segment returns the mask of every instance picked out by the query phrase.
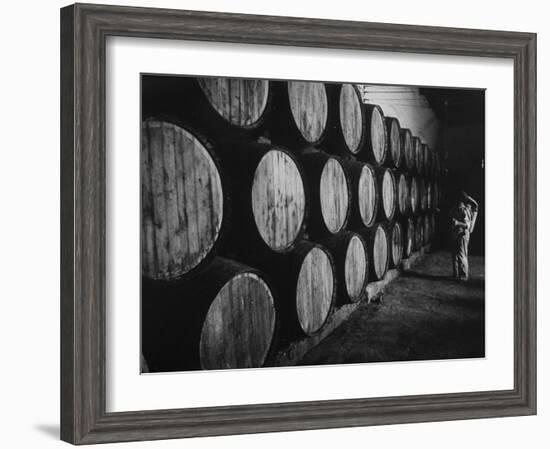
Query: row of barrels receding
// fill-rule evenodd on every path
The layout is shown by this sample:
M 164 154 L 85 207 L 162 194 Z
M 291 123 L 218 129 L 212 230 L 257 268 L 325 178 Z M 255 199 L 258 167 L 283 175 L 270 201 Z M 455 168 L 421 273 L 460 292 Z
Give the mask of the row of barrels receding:
M 261 136 L 268 138 L 273 144 L 282 145 L 293 151 L 298 151 L 304 148 L 315 147 L 330 154 L 357 159 L 373 165 L 399 169 L 422 176 L 438 178 L 442 173 L 442 162 L 438 152 L 424 143 L 407 128 L 402 128 L 397 117 L 385 117 L 380 106 L 363 101 L 359 90 L 354 84 L 325 83 L 296 81 L 276 81 L 218 78 L 142 76 L 142 117 L 164 115 L 184 120 L 186 124 L 201 130 L 213 141 L 224 141 L 244 138 L 254 140 Z
M 262 366 L 279 342 L 319 332 L 336 305 L 363 300 L 368 282 L 382 279 L 388 269 L 427 243 L 435 227 L 434 212 L 440 196 L 434 154 L 420 145 L 420 158 L 415 151 L 410 166 L 407 153 L 410 132 L 400 129 L 396 119 L 385 119 L 379 107 L 361 103 L 356 86 L 250 80 L 144 77 L 142 97 L 142 261 L 143 353 L 152 371 L 230 368 Z

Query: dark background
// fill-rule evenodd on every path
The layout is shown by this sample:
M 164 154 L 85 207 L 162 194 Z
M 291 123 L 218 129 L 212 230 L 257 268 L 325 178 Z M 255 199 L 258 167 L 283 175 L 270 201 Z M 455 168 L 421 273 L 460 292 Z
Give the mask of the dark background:
M 464 190 L 479 203 L 479 211 L 474 231 L 470 239 L 470 254 L 485 255 L 485 90 L 457 89 L 427 88 L 419 90 L 427 99 L 441 123 L 440 150 L 444 164 L 446 175 L 443 179 L 443 195 L 441 205 L 440 221 L 444 222 L 448 215 L 449 208 L 453 207 L 457 192 Z M 446 246 L 448 240 L 444 231 L 442 245 Z M 448 220 L 446 225 L 440 226 L 441 230 L 449 229 Z

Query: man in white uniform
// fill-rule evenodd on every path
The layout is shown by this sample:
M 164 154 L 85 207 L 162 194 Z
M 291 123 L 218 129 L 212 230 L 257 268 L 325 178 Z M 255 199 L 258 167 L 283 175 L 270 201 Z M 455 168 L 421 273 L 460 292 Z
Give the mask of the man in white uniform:
M 460 192 L 458 196 L 457 205 L 450 211 L 452 238 L 451 245 L 453 269 L 453 277 L 459 281 L 466 282 L 469 276 L 468 249 L 470 235 L 474 228 L 478 209 L 478 203 L 465 192 Z

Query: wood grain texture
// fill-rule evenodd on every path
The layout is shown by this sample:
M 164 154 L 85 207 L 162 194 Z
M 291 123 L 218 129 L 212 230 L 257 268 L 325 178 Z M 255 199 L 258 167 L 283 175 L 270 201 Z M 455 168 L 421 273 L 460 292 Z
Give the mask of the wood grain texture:
M 392 220 L 396 210 L 397 206 L 397 187 L 395 177 L 392 171 L 388 169 L 384 169 L 382 176 L 381 187 L 381 191 L 380 191 L 384 214 L 387 220 Z
M 351 210 L 350 225 L 358 229 L 371 227 L 374 223 L 378 214 L 379 203 L 379 186 L 374 168 L 370 165 L 362 162 L 350 160 L 340 160 L 350 181 L 351 189 Z
M 199 77 L 198 83 L 212 106 L 225 120 L 236 126 L 248 127 L 252 126 L 258 122 L 266 109 L 269 90 L 269 82 L 265 80 L 251 79 L 239 79 L 215 77 Z
M 150 372 L 169 372 L 208 369 L 259 367 L 263 365 L 274 335 L 275 325 L 275 301 L 265 274 L 251 267 L 227 258 L 216 257 L 195 275 L 180 282 L 155 282 L 144 280 L 141 286 L 142 301 L 141 306 L 141 351 L 146 361 Z
M 292 430 L 536 414 L 536 34 L 307 19 L 93 5 L 76 5 L 62 9 L 61 99 L 61 166 L 62 180 L 61 199 L 61 311 L 61 374 L 61 435 L 63 440 L 80 444 Z M 514 386 L 507 390 L 346 400 L 336 400 L 115 413 L 106 413 L 105 326 L 105 161 L 105 35 L 297 46 L 510 58 L 514 60 L 514 148 L 515 154 L 514 189 Z
M 425 178 L 421 177 L 422 178 L 418 178 L 418 185 L 419 207 L 420 205 L 419 210 L 423 212 L 427 210 L 428 201 L 427 200 L 427 191 Z
M 423 247 L 424 241 L 424 223 L 423 216 L 419 216 L 416 218 L 415 225 L 415 250 L 418 251 Z
M 391 232 L 391 240 L 390 238 L 391 246 L 391 264 L 393 267 L 397 267 L 401 260 L 403 253 L 404 247 L 403 249 L 404 241 L 403 228 L 399 222 L 394 222 Z
M 403 149 L 405 164 L 407 171 L 412 172 L 415 168 L 415 157 L 413 141 L 413 137 L 411 131 L 408 129 L 401 129 L 401 141 Z
M 422 156 L 424 168 L 423 166 L 423 172 L 426 176 L 430 176 L 432 175 L 431 171 L 432 167 L 431 162 L 432 158 L 431 157 L 431 152 L 430 148 L 427 144 L 423 143 L 422 146 Z
M 223 196 L 221 180 L 217 167 L 204 144 L 188 130 L 167 122 L 147 120 L 142 123 L 141 168 L 141 182 L 142 214 L 141 247 L 142 275 L 157 280 L 172 280 L 180 278 L 200 264 L 212 250 L 219 236 L 223 217 Z
M 401 173 L 399 177 L 397 189 L 398 209 L 400 214 L 404 216 L 409 212 L 410 208 L 410 200 L 409 183 L 405 174 Z
M 366 118 L 364 116 L 361 97 L 354 85 L 348 84 L 344 84 L 340 90 L 339 109 L 340 124 L 346 145 L 351 153 L 356 154 L 361 150 L 361 145 L 365 138 L 365 122 Z
M 345 224 L 348 215 L 349 207 L 348 184 L 345 173 L 340 163 L 335 158 L 330 158 L 325 165 L 321 175 L 319 192 L 322 216 L 326 225 L 330 232 L 336 233 L 342 230 Z
M 367 140 L 372 160 L 375 165 L 383 165 L 387 157 L 388 145 L 386 127 L 385 118 L 381 109 L 378 105 L 365 104 L 364 109 L 366 113 L 368 136 Z
M 329 250 L 334 259 L 336 271 L 338 292 L 337 299 L 340 305 L 358 302 L 362 300 L 366 295 L 366 291 L 369 275 L 369 266 L 367 248 L 364 238 L 358 233 L 349 231 L 345 231 L 339 234 L 331 236 L 323 241 L 323 245 Z
M 418 177 L 412 176 L 410 183 L 410 209 L 413 214 L 416 214 L 420 209 L 420 195 L 418 181 Z
M 415 240 L 416 236 L 415 223 L 412 218 L 408 218 L 406 226 L 406 235 L 404 247 L 404 257 L 407 258 L 411 256 L 415 248 Z
M 267 284 L 257 275 L 253 273 L 241 273 L 232 277 L 222 288 L 216 296 L 211 304 L 203 324 L 200 341 L 200 353 L 201 365 L 203 369 L 217 369 L 262 367 L 272 341 L 275 329 L 275 310 L 273 296 Z
M 290 81 L 288 84 L 288 94 L 291 111 L 296 125 L 303 137 L 306 141 L 313 144 L 319 141 L 323 135 L 327 126 L 328 114 L 328 100 L 326 90 L 323 83 Z
M 378 191 L 376 183 L 376 178 L 373 168 L 366 164 L 362 168 L 359 176 L 357 188 L 357 200 L 359 207 L 360 214 L 363 224 L 368 227 L 371 226 L 376 216 L 378 200 Z
M 425 214 L 423 218 L 423 241 L 424 245 L 428 244 L 431 240 L 432 234 L 431 222 L 429 214 Z
M 349 298 L 354 302 L 358 301 L 362 297 L 366 284 L 368 263 L 367 265 L 366 250 L 365 245 L 358 235 L 353 235 L 349 240 L 344 267 L 345 273 L 345 285 Z
M 423 158 L 422 143 L 419 137 L 413 137 L 414 158 L 415 162 L 414 163 L 416 171 L 419 174 L 424 174 L 424 160 Z
M 301 229 L 305 214 L 305 191 L 301 174 L 294 160 L 287 153 L 274 149 L 265 154 L 261 160 L 255 172 L 251 195 L 254 218 L 257 228 L 262 238 L 269 247 L 276 251 L 284 251 L 293 245 Z
M 388 141 L 389 155 L 391 159 L 393 166 L 397 168 L 401 167 L 403 158 L 403 151 L 401 139 L 401 130 L 399 122 L 397 118 L 391 117 L 386 117 L 387 141 Z
M 320 247 L 316 246 L 309 251 L 303 260 L 301 268 L 298 277 L 296 288 L 296 306 L 298 319 L 301 327 L 306 335 L 313 335 L 320 330 L 328 317 L 332 304 L 334 292 L 334 270 L 332 263 L 325 250 Z
M 377 280 L 382 279 L 388 270 L 389 260 L 389 242 L 387 232 L 383 225 L 378 224 L 373 228 L 372 249 L 372 258 L 371 258 L 375 276 Z

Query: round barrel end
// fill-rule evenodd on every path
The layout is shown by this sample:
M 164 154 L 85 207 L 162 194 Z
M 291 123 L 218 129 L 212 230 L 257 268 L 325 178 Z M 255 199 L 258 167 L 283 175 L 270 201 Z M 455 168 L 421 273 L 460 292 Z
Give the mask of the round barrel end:
M 306 205 L 305 188 L 300 170 L 294 158 L 287 152 L 277 148 L 273 148 L 262 157 L 255 171 L 252 187 L 252 210 L 257 229 L 264 242 L 273 250 L 277 252 L 285 252 L 292 248 L 301 231 L 305 219 Z
M 327 319 L 331 309 L 335 291 L 335 277 L 333 263 L 327 252 L 321 246 L 314 246 L 307 254 L 303 260 L 298 277 L 296 289 L 296 305 L 298 321 L 303 332 L 307 335 L 313 335 L 320 331 Z
M 258 126 L 267 108 L 269 95 L 269 83 L 267 80 L 249 79 L 241 79 L 210 77 L 202 77 L 197 79 L 200 86 L 207 99 L 216 112 L 229 123 L 238 127 L 251 128 Z
M 219 369 L 261 367 L 264 363 L 272 341 L 275 329 L 276 316 L 273 296 L 267 284 L 256 274 L 252 272 L 244 272 L 236 275 L 222 287 L 210 306 L 203 324 L 200 339 L 200 361 L 203 369 Z
M 368 279 L 368 266 L 366 248 L 363 239 L 354 233 L 349 240 L 347 249 L 345 255 L 345 263 L 344 268 L 345 286 L 347 295 L 351 302 L 358 302 L 364 295 Z
M 220 235 L 223 218 L 223 195 L 220 174 L 208 148 L 209 144 L 189 130 L 168 122 L 153 120 L 145 120 L 142 125 L 141 159 L 142 219 L 141 239 L 142 273 L 145 277 L 155 280 L 169 281 L 180 278 L 198 266 L 211 252 Z M 198 178 L 202 183 L 202 188 L 197 190 L 196 185 Z

